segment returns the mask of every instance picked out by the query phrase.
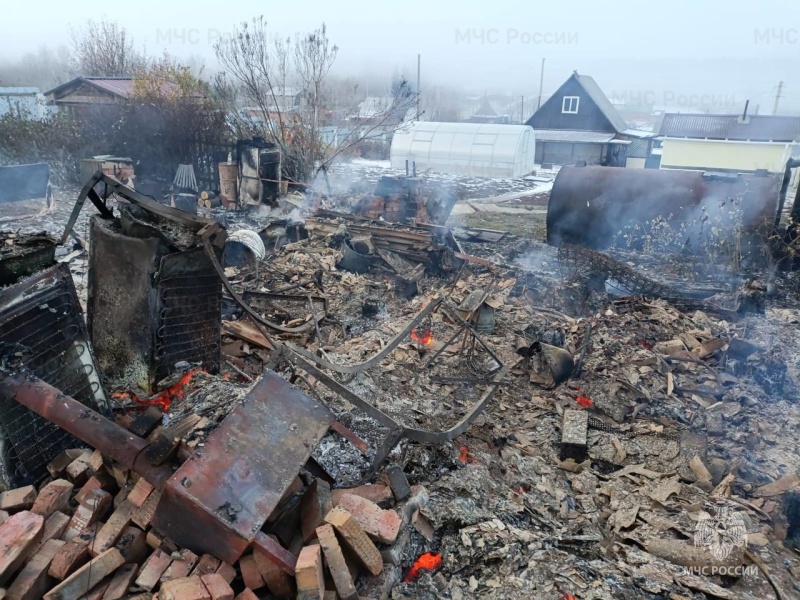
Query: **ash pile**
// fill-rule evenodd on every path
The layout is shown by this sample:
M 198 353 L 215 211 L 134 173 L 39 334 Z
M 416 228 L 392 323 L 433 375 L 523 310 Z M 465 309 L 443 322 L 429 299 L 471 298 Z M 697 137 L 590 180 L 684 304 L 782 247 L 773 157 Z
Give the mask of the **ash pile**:
M 229 233 L 214 219 L 164 206 L 105 176 L 111 196 L 103 201 L 87 184 L 61 238 L 63 244 L 87 216 L 80 206 L 88 198 L 98 212 L 88 217 L 89 237 L 73 250 L 58 249 L 46 234 L 5 233 L 0 274 L 10 273 L 0 296 L 0 423 L 6 491 L 0 493 L 0 584 L 12 598 L 381 598 L 795 598 L 800 592 L 800 493 L 797 392 L 800 309 L 788 294 L 770 296 L 756 277 L 713 281 L 689 259 L 666 262 L 628 250 L 605 253 L 564 244 L 559 249 L 497 232 L 446 228 L 453 195 L 426 196 L 415 181 L 382 182 L 349 212 L 310 192 L 304 201 L 314 212 L 269 219 L 257 229 Z

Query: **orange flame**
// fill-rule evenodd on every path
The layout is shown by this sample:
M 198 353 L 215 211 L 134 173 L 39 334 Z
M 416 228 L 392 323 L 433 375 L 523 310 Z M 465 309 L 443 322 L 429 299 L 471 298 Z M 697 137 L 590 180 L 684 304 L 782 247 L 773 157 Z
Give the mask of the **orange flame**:
M 405 582 L 413 582 L 420 576 L 422 571 L 433 571 L 437 569 L 441 566 L 442 562 L 441 553 L 424 553 L 416 560 L 406 575 L 404 579 Z
M 185 388 L 191 381 L 194 376 L 202 370 L 201 368 L 195 368 L 184 374 L 175 384 L 148 397 L 142 398 L 128 392 L 114 393 L 112 397 L 118 399 L 130 399 L 135 403 L 139 405 L 152 405 L 159 406 L 163 412 L 167 412 L 173 402 L 183 399 L 185 395 Z
M 425 346 L 429 346 L 433 341 L 433 337 L 432 330 L 427 328 L 418 330 L 415 326 L 410 333 L 410 337 L 416 342 L 421 344 Z
M 584 408 L 588 408 L 592 406 L 593 404 L 592 400 L 589 398 L 585 396 L 577 396 L 576 401 L 580 406 Z

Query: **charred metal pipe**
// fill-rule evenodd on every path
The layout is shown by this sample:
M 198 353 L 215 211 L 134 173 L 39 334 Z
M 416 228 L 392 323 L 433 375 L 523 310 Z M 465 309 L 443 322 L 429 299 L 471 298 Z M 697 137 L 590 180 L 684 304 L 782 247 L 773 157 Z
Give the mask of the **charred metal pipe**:
M 101 452 L 127 469 L 131 469 L 159 488 L 173 475 L 173 469 L 169 465 L 153 466 L 144 459 L 142 451 L 149 445 L 147 441 L 135 435 L 69 396 L 64 395 L 56 388 L 33 376 L 25 374 L 17 374 L 3 378 L 0 375 L 0 397 L 11 399 L 26 407 Z

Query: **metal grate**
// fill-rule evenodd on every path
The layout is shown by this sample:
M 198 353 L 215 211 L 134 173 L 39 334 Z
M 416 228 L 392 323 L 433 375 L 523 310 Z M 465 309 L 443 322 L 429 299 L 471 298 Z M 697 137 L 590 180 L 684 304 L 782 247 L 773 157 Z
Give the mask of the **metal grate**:
M 64 393 L 95 409 L 107 410 L 105 399 L 89 348 L 78 301 L 68 271 L 60 273 L 57 268 L 46 273 L 61 275 L 54 278 L 42 277 L 42 286 L 32 286 L 26 281 L 27 292 L 15 295 L 16 302 L 2 302 L 6 307 L 0 306 L 0 341 L 25 347 L 31 357 L 25 364 L 35 375 Z M 46 476 L 46 464 L 64 449 L 83 445 L 79 441 L 48 421 L 8 398 L 1 398 L 0 403 L 0 427 L 5 441 L 4 456 L 8 479 L 17 486 L 36 482 Z M 4 299 L 12 295 L 4 293 Z
M 158 381 L 172 374 L 176 361 L 203 362 L 204 367 L 211 372 L 216 372 L 219 366 L 220 346 L 221 292 L 219 278 L 214 274 L 203 276 L 185 276 L 165 277 L 159 282 L 158 291 L 160 310 L 158 316 L 158 325 L 154 358 L 155 380 Z

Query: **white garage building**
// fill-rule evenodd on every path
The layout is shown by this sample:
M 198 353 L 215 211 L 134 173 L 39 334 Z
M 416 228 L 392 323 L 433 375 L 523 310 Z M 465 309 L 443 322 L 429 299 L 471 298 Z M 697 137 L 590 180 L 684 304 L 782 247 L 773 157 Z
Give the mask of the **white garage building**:
M 410 170 L 415 162 L 417 172 L 429 170 L 458 175 L 493 178 L 512 178 L 525 176 L 533 171 L 535 150 L 534 131 L 530 126 L 523 125 L 425 122 L 412 122 L 403 126 L 394 133 L 390 154 L 392 168 L 404 170 L 407 163 Z

